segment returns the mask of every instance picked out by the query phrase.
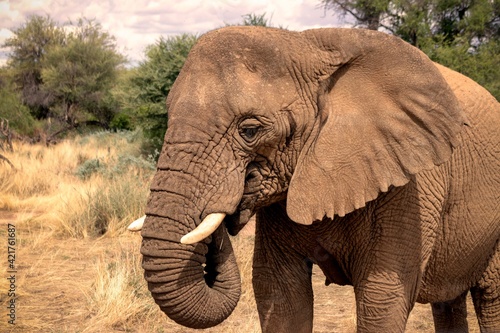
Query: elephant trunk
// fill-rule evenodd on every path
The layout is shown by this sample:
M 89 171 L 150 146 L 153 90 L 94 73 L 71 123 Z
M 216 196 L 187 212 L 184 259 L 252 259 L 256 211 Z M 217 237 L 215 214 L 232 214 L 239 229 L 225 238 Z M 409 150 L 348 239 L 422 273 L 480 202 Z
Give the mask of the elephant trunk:
M 141 250 L 148 287 L 155 301 L 168 316 L 179 324 L 193 328 L 205 328 L 217 325 L 229 316 L 235 308 L 241 294 L 241 285 L 239 272 L 231 244 L 224 224 L 219 225 L 215 232 L 203 239 L 198 238 L 194 244 L 181 244 L 181 238 L 195 229 L 209 215 L 233 214 L 243 195 L 244 179 L 244 170 L 240 170 L 231 158 L 232 152 L 213 151 L 219 153 L 217 163 L 225 167 L 224 171 L 211 166 L 205 166 L 192 162 L 202 160 L 183 146 L 179 150 L 177 145 L 168 145 L 169 151 L 163 152 L 158 163 L 158 170 L 152 182 L 142 233 L 143 240 Z M 205 162 L 211 159 L 204 157 Z M 197 165 L 191 169 L 189 165 Z M 175 160 L 168 157 L 176 156 Z
M 152 216 L 148 216 L 143 231 L 143 239 L 141 251 L 143 255 L 143 266 L 149 290 L 162 311 L 166 313 L 171 319 L 184 326 L 194 328 L 205 328 L 217 325 L 229 316 L 235 308 L 240 296 L 241 286 L 239 272 L 231 244 L 223 224 L 209 237 L 205 241 L 191 245 L 180 244 L 179 240 L 183 234 L 177 230 L 171 230 L 159 233 L 157 229 L 151 227 L 155 225 L 176 226 L 167 218 Z

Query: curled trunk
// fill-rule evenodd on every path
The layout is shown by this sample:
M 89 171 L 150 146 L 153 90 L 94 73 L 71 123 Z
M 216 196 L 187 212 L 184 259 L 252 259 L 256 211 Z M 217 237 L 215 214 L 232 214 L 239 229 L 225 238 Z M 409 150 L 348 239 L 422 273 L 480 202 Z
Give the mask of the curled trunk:
M 149 289 L 156 302 L 169 317 L 181 325 L 193 328 L 205 328 L 217 325 L 229 316 L 235 308 L 240 296 L 241 285 L 239 273 L 231 244 L 224 226 L 220 226 L 215 233 L 204 241 L 193 245 L 180 244 L 179 240 L 183 235 L 177 224 L 167 218 L 148 215 L 142 232 L 143 240 L 141 251 L 143 255 L 143 266 Z M 160 224 L 163 229 L 157 229 Z

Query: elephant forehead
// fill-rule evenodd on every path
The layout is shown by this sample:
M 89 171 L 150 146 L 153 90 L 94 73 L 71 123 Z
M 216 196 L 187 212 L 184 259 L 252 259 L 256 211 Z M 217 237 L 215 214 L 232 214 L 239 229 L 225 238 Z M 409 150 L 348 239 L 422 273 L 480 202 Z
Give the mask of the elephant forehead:
M 187 63 L 194 66 L 201 65 L 213 72 L 213 74 L 225 78 L 234 75 L 236 70 L 242 65 L 252 72 L 259 72 L 263 78 L 273 78 L 282 76 L 288 73 L 287 68 L 289 48 L 286 42 L 292 33 L 281 31 L 278 29 L 265 29 L 258 27 L 228 27 L 212 31 L 202 36 L 190 53 Z
M 210 117 L 215 118 L 220 125 L 223 117 L 230 122 L 236 116 L 244 114 L 246 115 L 260 113 L 267 116 L 269 112 L 277 111 L 289 105 L 298 98 L 293 80 L 289 77 L 276 78 L 272 80 L 265 79 L 258 73 L 249 72 L 243 65 L 235 70 L 235 75 L 224 79 L 212 78 L 205 80 L 198 75 L 189 75 L 185 77 L 183 83 L 175 87 L 177 96 L 169 108 L 169 122 L 176 122 L 179 117 L 184 121 L 188 119 L 198 122 L 202 120 L 208 121 Z
M 247 70 L 241 65 L 236 71 L 236 76 L 232 83 L 226 86 L 227 96 L 228 100 L 237 106 L 245 108 L 268 108 L 272 107 L 276 104 L 286 103 L 295 97 L 295 88 L 292 79 L 288 77 L 282 77 L 270 79 L 263 78 L 259 73 L 254 73 Z

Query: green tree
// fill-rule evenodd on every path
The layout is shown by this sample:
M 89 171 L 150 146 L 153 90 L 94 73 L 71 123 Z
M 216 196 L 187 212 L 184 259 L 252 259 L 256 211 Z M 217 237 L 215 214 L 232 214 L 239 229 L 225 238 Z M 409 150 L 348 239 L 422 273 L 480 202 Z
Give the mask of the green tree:
M 325 10 L 332 10 L 339 13 L 344 17 L 348 14 L 352 16 L 356 21 L 355 25 L 372 30 L 378 30 L 382 25 L 383 20 L 387 17 L 391 0 L 321 0 L 321 3 Z
M 8 66 L 13 69 L 13 77 L 17 88 L 15 89 L 20 90 L 22 102 L 29 107 L 32 114 L 39 119 L 47 118 L 49 111 L 49 98 L 46 92 L 41 89 L 43 82 L 41 76 L 42 62 L 47 52 L 47 49 L 54 45 L 60 45 L 64 42 L 65 36 L 64 31 L 48 16 L 33 15 L 28 18 L 26 22 L 19 27 L 12 30 L 14 36 L 6 40 L 3 46 L 11 49 L 8 62 Z
M 24 136 L 33 136 L 37 126 L 37 123 L 30 113 L 28 107 L 21 102 L 20 94 L 15 90 L 15 86 L 13 82 L 11 71 L 7 68 L 0 68 L 0 99 L 2 106 L 1 105 L 0 119 L 6 120 L 8 122 L 10 130 L 14 131 L 17 135 Z
M 272 21 L 271 23 L 272 18 L 273 17 L 269 18 L 266 17 L 267 13 L 257 14 L 253 13 L 249 13 L 241 16 L 243 20 L 239 23 L 235 24 L 237 26 L 256 26 L 269 27 L 273 27 Z M 277 27 L 281 29 L 287 29 L 281 25 Z M 230 24 L 226 23 L 225 26 L 230 26 L 233 24 Z
M 110 91 L 111 95 L 118 106 L 118 110 L 110 124 L 110 128 L 113 130 L 134 130 L 137 124 L 134 122 L 134 118 L 137 118 L 135 110 L 137 104 L 131 96 L 135 96 L 137 92 L 132 86 L 131 82 L 137 70 L 135 67 L 130 68 L 124 67 L 120 67 L 117 72 L 117 77 Z
M 457 71 L 473 79 L 484 87 L 498 100 L 500 100 L 500 43 L 497 39 L 482 43 L 475 47 L 471 47 L 466 40 L 457 39 L 453 45 L 446 44 L 438 46 L 430 47 L 424 50 L 429 56 L 433 60 Z
M 169 38 L 160 37 L 156 43 L 147 47 L 145 54 L 146 60 L 140 63 L 139 67 L 135 69 L 131 75 L 129 93 L 131 100 L 128 106 L 129 112 L 135 120 L 136 123 L 140 123 L 144 130 L 146 136 L 149 140 L 150 146 L 148 150 L 160 150 L 162 145 L 167 126 L 167 121 L 166 98 L 186 59 L 190 50 L 197 40 L 196 35 L 185 34 Z
M 373 29 L 387 31 L 398 36 L 421 49 L 433 60 L 458 71 L 470 77 L 488 89 L 498 100 L 500 96 L 499 84 L 500 76 L 500 56 L 498 51 L 500 46 L 500 0 L 320 0 L 325 10 L 332 9 L 338 10 L 342 15 L 350 14 L 356 21 L 356 25 Z
M 51 100 L 51 115 L 72 128 L 85 124 L 91 123 L 107 128 L 116 113 L 118 106 L 110 91 L 116 81 L 118 68 L 125 62 L 125 58 L 117 52 L 114 38 L 108 33 L 102 30 L 101 25 L 92 20 L 79 19 L 73 31 L 66 35 L 66 42 L 62 45 L 54 45 L 48 49 L 43 61 L 41 74 L 43 82 L 42 89 Z
M 266 13 L 260 14 L 249 13 L 242 16 L 243 20 L 242 24 L 240 25 L 249 26 L 259 26 L 268 27 L 272 26 L 271 21 L 271 19 L 266 18 Z

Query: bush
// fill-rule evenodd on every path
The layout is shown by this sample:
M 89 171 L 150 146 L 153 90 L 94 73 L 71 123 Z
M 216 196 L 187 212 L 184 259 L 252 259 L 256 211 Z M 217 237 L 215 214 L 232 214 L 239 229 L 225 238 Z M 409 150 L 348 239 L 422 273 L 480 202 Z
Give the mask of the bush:
M 0 71 L 0 100 L 2 104 L 1 107 L 1 118 L 8 120 L 10 129 L 16 133 L 23 136 L 32 136 L 37 132 L 41 125 L 32 116 L 29 111 L 28 107 L 22 104 L 20 94 L 14 91 L 13 84 L 9 82 L 9 78 L 5 76 Z
M 97 158 L 93 159 L 90 159 L 85 161 L 80 165 L 75 173 L 80 179 L 84 180 L 88 179 L 92 175 L 96 173 L 101 169 L 105 169 L 105 165 Z
M 147 181 L 141 177 L 131 177 L 127 174 L 122 177 L 109 180 L 105 178 L 95 179 L 93 184 L 82 191 L 77 191 L 70 200 L 63 205 L 61 213 L 61 220 L 64 230 L 63 234 L 67 234 L 73 237 L 93 237 L 109 233 L 119 233 L 125 231 L 129 223 L 142 215 L 148 195 Z

